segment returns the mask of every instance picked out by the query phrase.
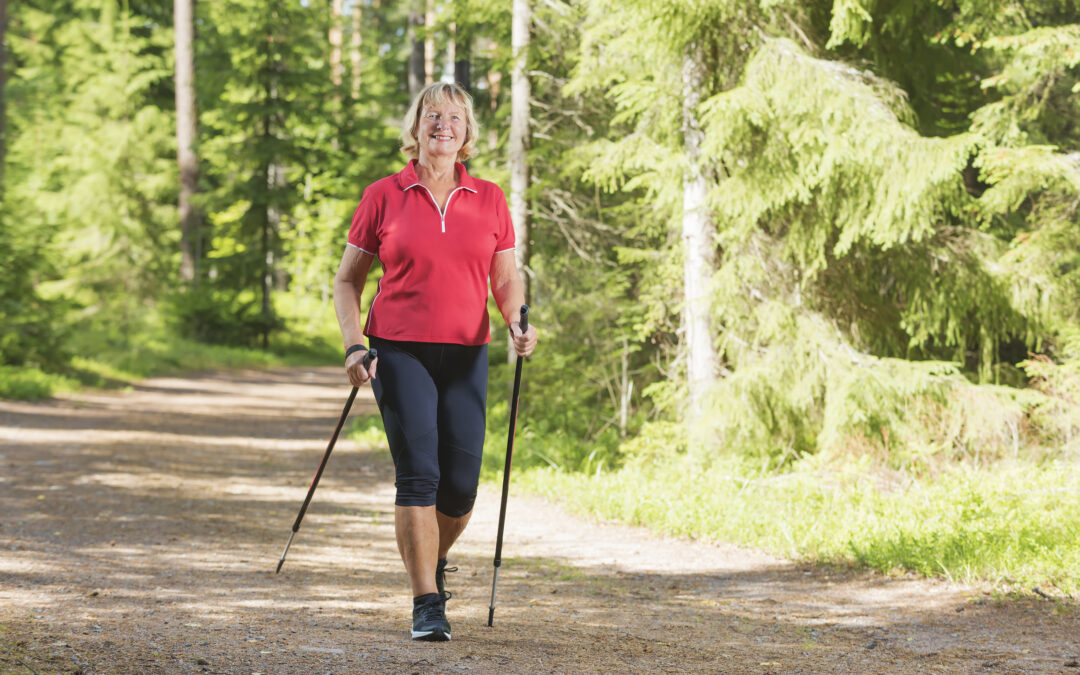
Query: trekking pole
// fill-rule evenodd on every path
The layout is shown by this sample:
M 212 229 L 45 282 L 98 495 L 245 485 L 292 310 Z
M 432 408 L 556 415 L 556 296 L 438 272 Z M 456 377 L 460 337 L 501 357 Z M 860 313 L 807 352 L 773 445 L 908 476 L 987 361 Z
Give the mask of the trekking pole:
M 319 482 L 339 434 L 346 420 L 352 404 L 358 392 L 358 387 L 354 386 L 349 395 L 329 443 L 311 483 L 305 499 L 301 507 L 298 515 L 292 527 L 291 533 L 277 565 L 276 574 L 280 572 L 294 537 L 297 532 Z M 365 370 L 377 356 L 377 349 L 369 349 L 363 360 Z
M 513 446 L 523 361 L 523 357 L 517 356 L 515 375 L 510 412 L 508 439 L 505 460 L 500 511 L 498 525 L 491 598 L 491 603 L 489 608 L 488 627 L 492 626 L 494 613 L 497 582 L 501 559 L 504 528 L 508 495 Z M 528 329 L 528 313 L 530 308 L 526 305 L 522 305 L 520 312 L 520 327 L 523 335 Z

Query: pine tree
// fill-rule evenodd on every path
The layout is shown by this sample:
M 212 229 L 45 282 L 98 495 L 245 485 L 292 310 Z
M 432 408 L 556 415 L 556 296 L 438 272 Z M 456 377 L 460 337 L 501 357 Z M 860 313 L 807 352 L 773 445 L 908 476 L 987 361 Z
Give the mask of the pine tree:
M 14 106 L 9 118 L 8 188 L 13 204 L 18 202 L 20 222 L 54 242 L 55 268 L 64 270 L 64 279 L 52 291 L 85 306 L 82 323 L 101 321 L 115 331 L 127 330 L 146 321 L 146 309 L 174 278 L 178 256 L 171 78 L 167 60 L 171 45 L 171 10 L 152 3 L 131 3 L 123 8 L 105 0 L 72 2 L 43 0 L 18 5 L 8 39 L 13 49 L 12 79 L 6 90 Z
M 208 99 L 218 101 L 213 110 L 203 115 L 206 140 L 202 143 L 215 191 L 208 199 L 213 225 L 212 243 L 204 266 L 208 290 L 188 303 L 198 327 L 195 335 L 208 339 L 244 342 L 257 338 L 266 347 L 270 333 L 280 325 L 272 300 L 273 290 L 285 288 L 282 232 L 292 218 L 307 167 L 319 166 L 322 148 L 316 139 L 333 137 L 323 131 L 333 112 L 326 108 L 333 99 L 330 75 L 319 70 L 326 62 L 327 6 L 316 2 L 304 7 L 288 2 L 255 3 L 250 0 L 235 0 L 210 6 L 205 20 L 215 31 L 206 37 L 207 48 L 200 87 Z
M 877 369 L 883 380 L 927 392 L 946 380 L 950 390 L 961 386 L 956 369 L 978 373 L 983 382 L 999 378 L 1002 353 L 1033 345 L 1041 323 L 1035 303 L 1022 302 L 1015 284 L 1001 272 L 1010 242 L 984 214 L 1003 180 L 983 171 L 981 188 L 974 173 L 987 164 L 985 117 L 996 106 L 977 111 L 975 133 L 952 133 L 987 97 L 964 83 L 951 87 L 948 101 L 934 93 L 974 61 L 970 53 L 926 32 L 927 25 L 945 33 L 954 15 L 948 11 L 911 14 L 906 3 L 839 3 L 808 5 L 773 3 L 625 3 L 595 6 L 586 25 L 581 58 L 570 91 L 607 90 L 629 129 L 585 147 L 590 166 L 582 175 L 605 189 L 635 192 L 673 219 L 679 212 L 676 177 L 686 170 L 672 160 L 677 151 L 680 92 L 670 86 L 686 48 L 701 38 L 710 77 L 700 85 L 702 130 L 702 164 L 710 179 L 709 211 L 716 224 L 717 268 L 708 285 L 714 332 L 726 376 L 714 387 L 709 408 L 716 423 L 716 446 L 789 456 L 842 443 L 852 433 L 878 434 L 882 418 L 850 416 L 852 402 L 866 395 L 883 402 L 904 388 L 873 391 L 873 380 L 845 380 L 851 354 L 863 354 L 862 372 Z M 668 261 L 638 290 L 662 307 L 676 291 L 678 278 Z M 925 45 L 905 70 L 892 56 L 900 45 Z M 846 65 L 837 55 L 868 57 L 869 70 Z M 956 366 L 910 363 L 896 358 L 952 361 Z M 990 72 L 996 64 L 979 56 L 974 72 Z M 888 77 L 902 81 L 914 92 L 912 102 Z M 651 327 L 665 326 L 664 312 L 654 312 Z M 860 382 L 865 390 L 844 389 L 844 382 Z M 678 294 L 691 292 L 688 280 Z

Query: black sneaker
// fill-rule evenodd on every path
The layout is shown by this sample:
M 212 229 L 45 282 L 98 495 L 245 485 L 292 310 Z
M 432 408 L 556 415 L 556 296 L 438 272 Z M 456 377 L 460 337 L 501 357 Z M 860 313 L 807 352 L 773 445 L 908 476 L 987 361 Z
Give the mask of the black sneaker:
M 447 559 L 441 557 L 438 561 L 435 578 L 437 589 L 439 594 L 448 600 L 452 597 L 451 593 L 445 590 L 445 574 L 448 572 L 458 572 L 457 566 L 451 567 L 447 567 Z
M 445 598 L 437 593 L 431 593 L 414 598 L 413 623 L 411 634 L 412 639 L 427 641 L 449 641 L 451 637 L 450 626 L 445 615 Z

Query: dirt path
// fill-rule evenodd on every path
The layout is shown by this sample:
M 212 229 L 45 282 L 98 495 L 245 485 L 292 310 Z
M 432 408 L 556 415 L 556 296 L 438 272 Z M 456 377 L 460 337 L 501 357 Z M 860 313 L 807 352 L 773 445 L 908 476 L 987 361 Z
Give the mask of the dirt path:
M 0 402 L 0 673 L 65 672 L 101 673 L 618 672 L 830 673 L 835 672 L 1080 672 L 1080 609 L 1048 602 L 998 600 L 976 590 L 918 579 L 886 579 L 870 574 L 795 564 L 741 549 L 657 538 L 639 530 L 586 522 L 540 500 L 512 497 L 494 629 L 486 626 L 498 495 L 493 488 L 482 493 L 473 522 L 455 553 L 449 609 L 454 638 L 448 645 L 409 642 L 409 593 L 393 541 L 391 468 L 384 451 L 341 441 L 280 575 L 273 574 L 277 559 L 347 391 L 336 368 L 151 379 L 126 394 L 86 394 L 41 404 Z M 375 410 L 369 393 L 353 411 Z

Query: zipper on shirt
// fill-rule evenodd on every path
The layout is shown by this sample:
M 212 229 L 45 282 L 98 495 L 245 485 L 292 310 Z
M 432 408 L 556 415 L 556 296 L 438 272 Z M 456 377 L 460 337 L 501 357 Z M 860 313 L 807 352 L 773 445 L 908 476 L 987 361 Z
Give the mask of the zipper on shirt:
M 409 187 L 420 186 L 428 193 L 432 203 L 436 208 L 440 215 L 441 221 L 441 232 L 445 234 L 445 216 L 454 193 L 463 189 L 468 189 L 463 186 L 459 186 L 453 189 L 448 196 L 446 204 L 446 210 L 440 209 L 437 202 L 429 189 L 421 183 L 416 183 Z

